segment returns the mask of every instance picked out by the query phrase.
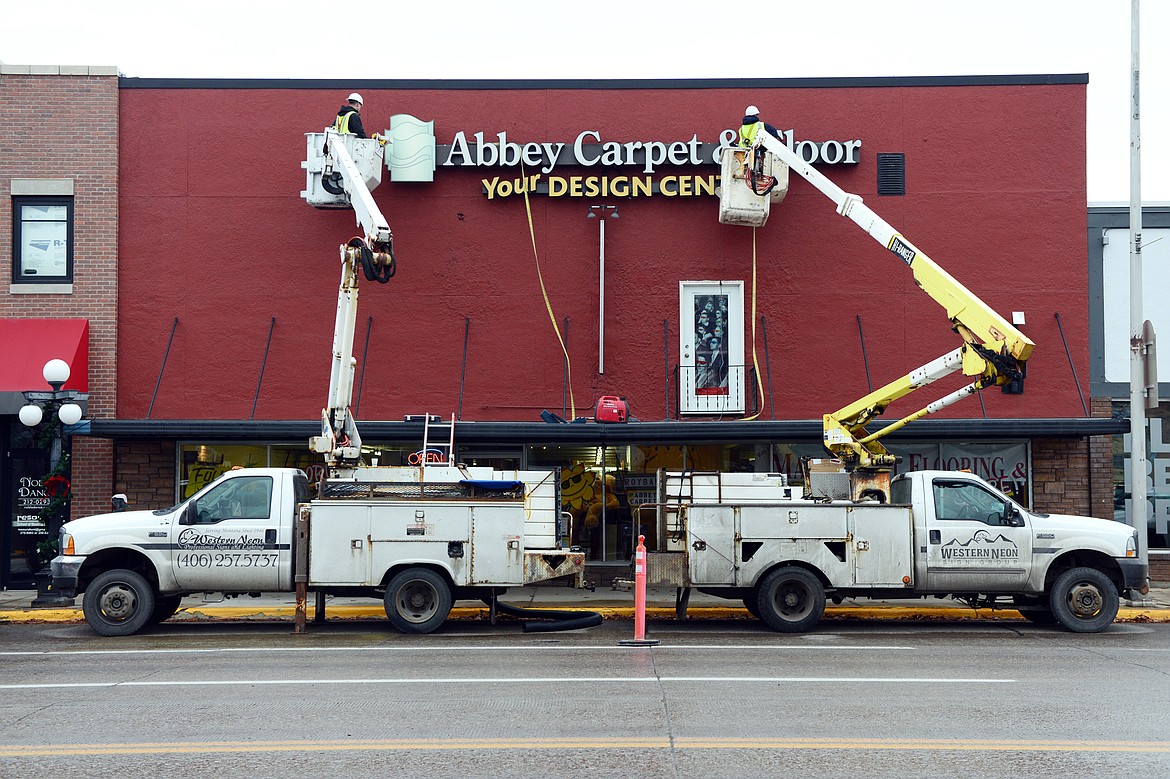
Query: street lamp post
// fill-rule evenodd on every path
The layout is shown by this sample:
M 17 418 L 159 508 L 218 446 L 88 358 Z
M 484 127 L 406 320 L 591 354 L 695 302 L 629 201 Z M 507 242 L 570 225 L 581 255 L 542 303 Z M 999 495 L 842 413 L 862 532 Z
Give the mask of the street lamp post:
M 33 390 L 22 392 L 27 402 L 19 411 L 19 420 L 27 427 L 34 428 L 42 424 L 48 411 L 49 472 L 43 477 L 42 484 L 47 501 L 42 510 L 42 521 L 48 534 L 44 548 L 57 549 L 60 528 L 67 516 L 71 493 L 71 442 L 65 426 L 77 424 L 83 418 L 83 410 L 80 404 L 88 399 L 88 393 L 61 389 L 70 377 L 70 367 L 63 359 L 52 359 L 45 364 L 42 374 L 51 391 Z M 31 605 L 35 607 L 48 607 L 73 603 L 73 599 L 61 596 L 52 590 L 51 572 L 43 568 L 34 574 L 37 581 L 38 595 Z
M 600 244 L 599 257 L 599 315 L 598 358 L 598 374 L 604 374 L 604 298 L 605 276 L 605 222 L 607 216 L 615 219 L 619 217 L 616 205 L 592 205 L 587 213 L 588 219 L 598 219 Z

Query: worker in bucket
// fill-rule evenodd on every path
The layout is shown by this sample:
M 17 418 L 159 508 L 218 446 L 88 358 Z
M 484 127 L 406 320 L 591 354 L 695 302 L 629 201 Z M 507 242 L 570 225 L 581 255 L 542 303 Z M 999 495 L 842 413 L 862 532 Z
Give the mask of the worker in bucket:
M 749 105 L 746 109 L 739 132 L 739 145 L 743 148 L 750 148 L 754 146 L 758 132 L 762 129 L 779 140 L 784 140 L 780 133 L 775 127 L 760 120 L 759 115 L 760 111 L 755 105 Z
M 333 129 L 342 134 L 352 134 L 360 138 L 367 138 L 361 119 L 360 114 L 363 103 L 362 95 L 355 92 L 348 96 L 347 103 L 339 108 Z
M 748 150 L 744 157 L 744 176 L 753 192 L 762 196 L 771 192 L 775 185 L 775 178 L 764 173 L 765 155 L 762 150 L 757 151 L 755 147 L 758 135 L 761 130 L 783 142 L 780 132 L 773 126 L 760 120 L 758 107 L 750 105 L 746 108 L 739 132 L 739 147 Z

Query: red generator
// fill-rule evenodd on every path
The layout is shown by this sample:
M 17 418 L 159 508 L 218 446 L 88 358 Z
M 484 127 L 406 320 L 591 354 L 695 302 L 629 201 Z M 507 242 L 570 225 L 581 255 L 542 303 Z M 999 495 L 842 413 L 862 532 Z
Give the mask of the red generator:
M 595 412 L 595 421 L 599 423 L 625 423 L 628 418 L 628 405 L 624 397 L 612 396 L 603 396 L 599 399 Z

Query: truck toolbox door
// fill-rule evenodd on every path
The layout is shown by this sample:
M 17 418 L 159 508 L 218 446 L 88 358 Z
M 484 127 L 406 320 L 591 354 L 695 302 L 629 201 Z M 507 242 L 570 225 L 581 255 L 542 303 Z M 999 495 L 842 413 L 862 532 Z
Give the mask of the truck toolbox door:
M 287 537 L 283 544 L 279 541 L 283 487 L 272 475 L 261 475 L 243 475 L 222 480 L 190 502 L 184 511 L 177 513 L 171 529 L 174 575 L 180 587 L 187 591 L 231 591 L 248 592 L 278 590 L 280 546 L 288 554 Z
M 697 585 L 706 584 L 730 585 L 736 583 L 736 538 L 738 507 L 729 505 L 692 504 L 687 511 L 686 534 L 689 576 L 692 583 Z
M 927 566 L 925 588 L 933 592 L 985 593 L 1018 591 L 1026 584 L 1032 561 L 1032 538 L 1028 515 L 1004 497 L 978 482 L 966 479 L 937 477 L 932 480 L 927 497 Z

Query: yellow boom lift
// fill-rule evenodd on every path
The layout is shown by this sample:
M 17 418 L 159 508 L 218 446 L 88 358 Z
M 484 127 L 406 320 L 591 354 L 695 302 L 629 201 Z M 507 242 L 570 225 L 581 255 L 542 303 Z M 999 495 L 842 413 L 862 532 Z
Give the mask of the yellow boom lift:
M 888 497 L 888 468 L 898 461 L 878 440 L 917 419 L 944 408 L 986 387 L 1022 380 L 1034 343 L 863 203 L 862 197 L 845 192 L 775 137 L 761 129 L 752 149 L 728 148 L 724 150 L 720 204 L 720 223 L 760 226 L 766 222 L 770 204 L 784 197 L 768 191 L 775 181 L 782 181 L 786 189 L 788 169 L 796 172 L 835 203 L 838 214 L 847 217 L 908 266 L 917 285 L 944 308 L 953 329 L 963 341 L 961 346 L 839 409 L 823 416 L 823 444 L 854 475 L 852 493 L 855 500 L 876 487 Z M 889 404 L 958 370 L 973 379 L 969 384 L 936 400 L 876 432 L 870 434 L 864 427 L 885 411 Z M 864 475 L 884 472 L 884 479 L 869 481 Z

